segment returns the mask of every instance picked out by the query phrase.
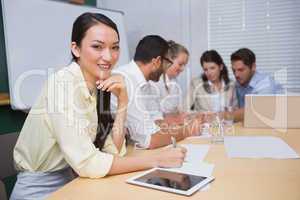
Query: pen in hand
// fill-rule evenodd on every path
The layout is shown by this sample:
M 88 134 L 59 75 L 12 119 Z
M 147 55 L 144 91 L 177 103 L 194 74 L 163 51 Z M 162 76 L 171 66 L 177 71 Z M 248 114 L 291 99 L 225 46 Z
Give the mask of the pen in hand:
M 176 141 L 175 137 L 171 136 L 172 147 L 175 148 L 177 147 Z

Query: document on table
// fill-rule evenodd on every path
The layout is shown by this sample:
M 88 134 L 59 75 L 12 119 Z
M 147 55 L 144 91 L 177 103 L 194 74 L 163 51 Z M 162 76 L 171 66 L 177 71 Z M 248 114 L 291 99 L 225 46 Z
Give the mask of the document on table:
M 189 144 L 182 144 L 184 145 L 179 145 L 185 147 L 187 150 L 187 152 L 185 160 L 183 164 L 180 168 L 173 168 L 169 169 L 169 170 L 177 172 L 187 173 L 206 177 L 211 176 L 215 165 L 204 162 L 203 161 L 209 150 L 209 145 Z M 201 191 L 207 190 L 209 187 L 209 185 L 201 189 Z
M 300 158 L 298 154 L 287 144 L 279 137 L 269 136 L 228 136 L 224 138 L 224 143 L 227 154 L 230 158 L 264 158 L 285 159 L 291 159 Z
M 182 167 L 178 168 L 171 168 L 172 170 L 189 173 L 204 176 L 211 176 L 214 165 L 213 164 L 209 164 L 203 161 L 209 150 L 209 145 L 191 144 L 182 144 L 179 146 L 181 146 L 187 149 L 186 157 Z
M 183 144 L 179 146 L 181 146 L 187 149 L 187 152 L 185 160 L 187 162 L 193 162 L 200 163 L 198 162 L 203 161 L 209 150 L 209 145 L 191 144 Z
M 214 164 L 211 164 L 204 162 L 199 161 L 198 163 L 194 163 L 184 162 L 182 166 L 179 168 L 171 168 L 167 170 L 169 170 L 179 172 L 192 174 L 200 176 L 211 176 L 214 168 Z

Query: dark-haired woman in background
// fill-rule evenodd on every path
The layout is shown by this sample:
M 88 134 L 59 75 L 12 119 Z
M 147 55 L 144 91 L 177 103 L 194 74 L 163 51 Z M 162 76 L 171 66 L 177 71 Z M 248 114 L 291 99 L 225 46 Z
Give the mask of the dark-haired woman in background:
M 210 50 L 203 53 L 200 59 L 200 61 L 203 71 L 202 77 L 197 77 L 192 80 L 190 86 L 185 104 L 185 108 L 188 110 L 192 110 L 200 112 L 217 112 L 224 111 L 224 107 L 236 107 L 237 103 L 236 95 L 234 87 L 234 83 L 229 79 L 228 72 L 227 68 L 223 61 L 222 57 L 214 50 Z
M 81 177 L 98 178 L 108 175 L 117 174 L 146 169 L 153 167 L 180 167 L 185 157 L 186 150 L 182 148 L 168 148 L 156 153 L 152 152 L 143 156 L 121 157 L 126 154 L 124 123 L 125 124 L 128 99 L 123 77 L 111 74 L 112 69 L 119 57 L 119 34 L 115 23 L 102 14 L 84 13 L 76 19 L 73 25 L 71 48 L 73 63 L 50 76 L 41 93 L 31 110 L 22 129 L 14 150 L 14 159 L 16 167 L 19 172 L 11 199 L 44 199 L 51 193 L 73 179 L 71 168 Z M 114 120 L 110 115 L 110 96 L 111 92 L 118 100 L 118 108 Z

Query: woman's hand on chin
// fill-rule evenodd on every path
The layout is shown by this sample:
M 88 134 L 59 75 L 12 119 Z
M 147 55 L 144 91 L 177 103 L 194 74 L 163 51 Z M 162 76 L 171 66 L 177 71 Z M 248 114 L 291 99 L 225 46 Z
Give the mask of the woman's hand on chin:
M 113 93 L 118 99 L 119 103 L 126 104 L 128 103 L 128 97 L 127 93 L 126 86 L 124 79 L 122 75 L 116 75 L 114 74 L 107 79 L 105 80 L 100 80 L 96 82 L 97 88 L 103 90 L 101 91 L 105 91 Z

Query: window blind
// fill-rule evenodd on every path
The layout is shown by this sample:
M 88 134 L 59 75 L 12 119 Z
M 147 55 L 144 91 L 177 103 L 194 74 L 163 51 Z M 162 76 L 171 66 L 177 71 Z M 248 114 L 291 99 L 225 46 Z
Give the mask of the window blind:
M 270 74 L 289 92 L 294 93 L 300 93 L 300 0 L 209 0 L 208 7 L 208 43 L 209 49 L 215 49 L 221 54 L 230 72 L 230 76 L 233 78 L 231 69 L 230 56 L 233 52 L 240 48 L 245 47 L 250 48 L 256 55 L 257 70 Z

